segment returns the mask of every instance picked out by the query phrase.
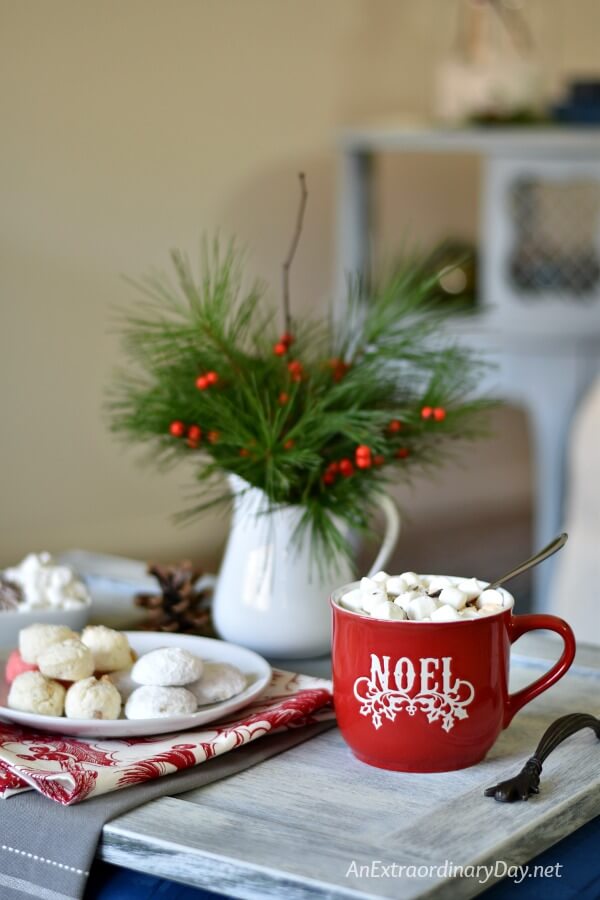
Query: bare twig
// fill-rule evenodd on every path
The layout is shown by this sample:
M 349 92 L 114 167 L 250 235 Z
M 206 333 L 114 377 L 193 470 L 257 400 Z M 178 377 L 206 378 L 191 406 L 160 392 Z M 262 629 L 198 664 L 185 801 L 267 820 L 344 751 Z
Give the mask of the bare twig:
M 291 332 L 291 326 L 290 297 L 289 288 L 289 273 L 299 241 L 301 234 L 304 216 L 308 196 L 305 173 L 300 172 L 299 177 L 301 194 L 295 229 L 292 240 L 289 252 L 283 264 L 283 298 L 284 320 L 285 328 L 286 332 Z

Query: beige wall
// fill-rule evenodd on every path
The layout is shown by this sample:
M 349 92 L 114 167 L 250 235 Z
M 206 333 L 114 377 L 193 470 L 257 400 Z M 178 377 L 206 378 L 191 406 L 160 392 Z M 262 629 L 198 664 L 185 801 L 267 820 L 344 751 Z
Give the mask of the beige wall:
M 250 268 L 277 282 L 296 202 L 295 172 L 302 166 L 308 173 L 311 195 L 305 233 L 292 278 L 296 306 L 323 301 L 331 284 L 335 195 L 334 133 L 343 122 L 371 115 L 426 112 L 430 104 L 434 58 L 450 44 L 455 3 L 445 0 L 0 0 L 0 230 L 0 424 L 0 564 L 12 561 L 31 548 L 76 546 L 162 558 L 187 553 L 215 559 L 226 528 L 226 520 L 176 530 L 168 516 L 179 508 L 188 473 L 179 471 L 167 477 L 137 467 L 134 453 L 121 451 L 108 433 L 102 412 L 102 395 L 118 353 L 110 332 L 110 305 L 126 303 L 132 295 L 119 276 L 166 264 L 166 252 L 173 244 L 193 250 L 202 232 L 220 227 L 247 245 Z M 468 234 L 474 230 L 475 171 L 471 160 L 384 162 L 380 189 L 384 242 L 389 248 L 408 225 L 418 239 L 427 240 L 449 229 Z M 537 0 L 533 20 L 543 40 L 542 59 L 553 81 L 559 72 L 596 66 L 598 7 L 594 0 Z M 513 444 L 509 420 L 502 439 L 487 448 L 499 475 L 491 486 L 477 454 L 471 457 L 469 497 L 480 497 L 482 503 L 517 502 L 528 492 L 524 441 Z M 446 509 L 465 492 L 454 476 L 421 496 L 415 515 L 444 499 Z

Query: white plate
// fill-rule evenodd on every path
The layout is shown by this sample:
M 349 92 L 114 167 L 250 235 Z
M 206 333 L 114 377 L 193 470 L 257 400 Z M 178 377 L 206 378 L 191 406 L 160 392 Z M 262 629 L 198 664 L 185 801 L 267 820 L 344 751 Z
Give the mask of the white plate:
M 248 683 L 246 689 L 229 700 L 201 707 L 195 714 L 154 719 L 126 720 L 79 720 L 46 716 L 12 710 L 5 705 L 9 689 L 3 674 L 8 652 L 0 650 L 0 718 L 35 729 L 69 736 L 103 738 L 128 738 L 150 736 L 198 727 L 235 712 L 260 696 L 267 688 L 271 679 L 271 668 L 265 659 L 254 652 L 237 645 L 213 639 L 188 635 L 147 632 L 125 632 L 133 649 L 139 656 L 160 647 L 175 646 L 188 650 L 206 661 L 230 663 L 240 669 L 246 677 Z

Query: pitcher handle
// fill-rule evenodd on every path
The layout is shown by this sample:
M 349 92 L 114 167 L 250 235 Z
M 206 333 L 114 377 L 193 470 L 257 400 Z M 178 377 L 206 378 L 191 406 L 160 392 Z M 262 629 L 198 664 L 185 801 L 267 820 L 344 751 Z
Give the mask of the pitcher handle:
M 377 502 L 385 514 L 386 525 L 382 543 L 378 553 L 371 567 L 368 572 L 368 577 L 385 568 L 397 543 L 400 531 L 401 520 L 398 508 L 395 502 L 389 495 L 378 495 Z

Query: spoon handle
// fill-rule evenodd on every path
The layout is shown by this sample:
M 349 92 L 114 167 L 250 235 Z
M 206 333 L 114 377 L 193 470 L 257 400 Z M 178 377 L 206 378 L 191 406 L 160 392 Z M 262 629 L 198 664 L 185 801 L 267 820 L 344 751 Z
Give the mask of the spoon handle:
M 534 555 L 514 568 L 497 580 L 490 584 L 489 589 L 495 589 L 505 582 L 535 566 L 555 553 L 565 545 L 568 539 L 568 533 L 562 533 Z

